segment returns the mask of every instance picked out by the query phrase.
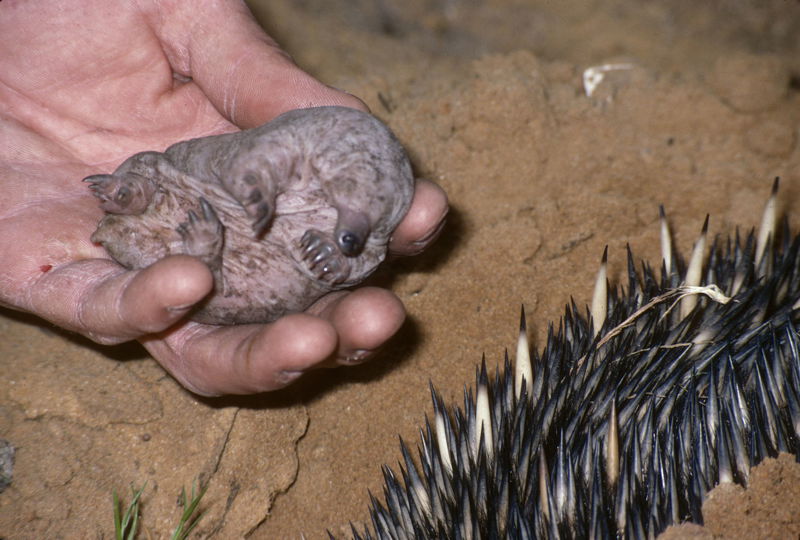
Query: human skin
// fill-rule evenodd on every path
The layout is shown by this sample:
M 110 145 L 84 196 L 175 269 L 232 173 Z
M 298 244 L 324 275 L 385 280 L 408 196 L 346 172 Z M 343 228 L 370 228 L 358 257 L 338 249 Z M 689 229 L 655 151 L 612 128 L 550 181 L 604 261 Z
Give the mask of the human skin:
M 363 362 L 401 327 L 405 314 L 400 300 L 389 291 L 371 287 L 326 295 L 304 313 L 288 315 L 270 324 L 221 327 L 190 322 L 183 316 L 211 291 L 213 283 L 210 270 L 198 259 L 184 255 L 170 256 L 142 270 L 128 271 L 110 259 L 102 248 L 88 241 L 103 213 L 81 178 L 111 170 L 134 152 L 164 148 L 177 141 L 259 125 L 288 110 L 308 106 L 342 105 L 366 109 L 357 98 L 323 85 L 299 69 L 258 26 L 244 4 L 235 0 L 87 1 L 68 5 L 58 1 L 2 0 L 0 8 L 0 210 L 0 305 L 32 314 L 106 345 L 138 339 L 161 365 L 188 389 L 201 395 L 245 394 L 279 389 L 314 367 Z M 401 256 L 419 253 L 437 236 L 447 212 L 447 198 L 435 183 L 418 181 L 410 210 L 390 240 L 390 252 Z

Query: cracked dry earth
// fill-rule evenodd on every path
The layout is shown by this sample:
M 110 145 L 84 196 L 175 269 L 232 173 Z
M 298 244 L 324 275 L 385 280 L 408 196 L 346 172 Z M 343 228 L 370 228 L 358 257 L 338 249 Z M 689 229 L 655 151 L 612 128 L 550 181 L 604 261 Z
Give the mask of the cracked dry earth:
M 260 19 L 301 65 L 327 82 L 361 96 L 407 147 L 418 174 L 436 180 L 447 190 L 453 207 L 448 226 L 434 249 L 421 257 L 397 262 L 372 282 L 391 287 L 407 306 L 411 317 L 399 335 L 373 363 L 355 368 L 315 372 L 284 392 L 248 398 L 203 401 L 185 392 L 135 345 L 109 349 L 54 332 L 40 321 L 6 312 L 0 315 L 0 435 L 18 446 L 14 482 L 0 497 L 0 536 L 11 538 L 91 538 L 111 535 L 111 493 L 146 483 L 142 525 L 157 538 L 167 536 L 180 512 L 176 497 L 196 476 L 210 483 L 197 536 L 220 538 L 325 538 L 325 528 L 346 537 L 349 521 L 367 522 L 367 491 L 382 492 L 381 463 L 395 465 L 400 457 L 398 435 L 414 444 L 425 413 L 430 414 L 428 383 L 430 379 L 450 403 L 458 401 L 484 351 L 491 366 L 516 340 L 519 305 L 525 303 L 533 346 L 542 347 L 548 321 L 557 321 L 571 296 L 579 306 L 588 301 L 603 246 L 609 245 L 609 276 L 618 281 L 624 276 L 626 243 L 640 259 L 658 261 L 658 203 L 664 203 L 674 232 L 674 244 L 686 255 L 708 212 L 713 235 L 756 226 L 774 175 L 782 177 L 780 205 L 798 230 L 800 191 L 800 4 L 785 1 L 723 2 L 593 0 L 558 2 L 499 0 L 494 2 L 279 0 L 252 4 Z M 757 467 L 750 490 L 730 485 L 709 494 L 705 527 L 686 525 L 667 531 L 672 538 L 796 538 L 800 531 L 800 467 L 786 455 Z M 623 60 L 634 67 L 608 77 L 589 99 L 580 76 L 588 66 Z

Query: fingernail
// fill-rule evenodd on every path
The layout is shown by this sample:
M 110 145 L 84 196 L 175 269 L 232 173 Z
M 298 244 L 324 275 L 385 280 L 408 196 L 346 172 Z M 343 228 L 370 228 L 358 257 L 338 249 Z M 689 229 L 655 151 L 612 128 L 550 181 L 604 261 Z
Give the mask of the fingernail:
M 371 355 L 372 351 L 363 349 L 359 349 L 346 354 L 344 357 L 340 358 L 340 363 L 348 365 L 357 365 L 362 363 Z
M 276 375 L 276 379 L 278 383 L 282 384 L 287 385 L 291 383 L 300 377 L 305 372 L 301 371 L 282 370 Z
M 165 309 L 170 312 L 182 312 L 190 309 L 194 304 L 195 303 L 190 303 L 188 304 L 176 306 L 167 306 Z
M 420 239 L 414 241 L 409 244 L 410 249 L 406 250 L 402 255 L 412 256 L 420 254 L 426 248 L 440 235 L 445 226 L 446 222 L 447 213 L 446 211 L 435 228 L 430 232 Z
M 437 237 L 439 236 L 445 225 L 447 220 L 447 216 L 449 213 L 449 207 L 447 207 L 445 211 L 441 217 L 436 227 L 429 233 L 422 238 L 412 243 L 412 245 L 419 246 L 424 246 L 433 241 Z

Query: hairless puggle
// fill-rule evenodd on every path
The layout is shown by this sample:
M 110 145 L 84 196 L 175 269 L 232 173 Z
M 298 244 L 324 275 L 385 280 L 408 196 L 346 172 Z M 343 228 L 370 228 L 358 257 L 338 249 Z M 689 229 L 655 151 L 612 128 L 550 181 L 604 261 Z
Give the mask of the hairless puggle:
M 406 152 L 390 130 L 372 115 L 346 107 L 321 107 L 290 111 L 255 129 L 179 142 L 162 153 L 150 151 L 131 156 L 112 173 L 86 177 L 105 214 L 91 240 L 102 245 L 115 260 L 127 268 L 143 268 L 170 254 L 194 255 L 208 265 L 214 277 L 214 290 L 190 316 L 197 321 L 214 324 L 268 322 L 290 312 L 302 311 L 326 293 L 354 285 L 366 278 L 385 257 L 390 236 L 409 208 L 415 183 Z

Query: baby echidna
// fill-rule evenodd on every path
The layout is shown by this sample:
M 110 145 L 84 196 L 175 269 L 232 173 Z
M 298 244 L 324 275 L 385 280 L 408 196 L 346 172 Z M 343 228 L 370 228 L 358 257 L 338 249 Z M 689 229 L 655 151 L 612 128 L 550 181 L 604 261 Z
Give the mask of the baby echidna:
M 666 220 L 661 210 L 663 260 L 659 279 L 646 263 L 639 274 L 628 250 L 628 289 L 607 288 L 604 254 L 591 309 L 583 315 L 573 303 L 556 329 L 551 324 L 543 352 L 530 354 L 523 315 L 514 369 L 506 355 L 504 371 L 489 378 L 484 361 L 477 372 L 477 393 L 465 390 L 464 408 L 447 407 L 433 388 L 434 419 L 422 428 L 418 467 L 404 443 L 400 477 L 385 466 L 385 505 L 372 496 L 372 526 L 353 531 L 354 538 L 485 539 L 653 537 L 670 525 L 687 520 L 702 523 L 701 506 L 706 492 L 719 483 L 734 482 L 747 486 L 751 466 L 785 451 L 800 457 L 800 337 L 797 327 L 800 304 L 800 235 L 791 238 L 786 220 L 776 240 L 776 178 L 759 232 L 714 242 L 704 268 L 708 219 L 686 267 L 672 249 Z
M 106 213 L 90 239 L 103 246 L 113 259 L 128 269 L 145 268 L 166 256 L 181 254 L 194 256 L 206 264 L 214 277 L 214 291 L 189 314 L 197 322 L 222 325 L 270 322 L 290 313 L 302 311 L 328 293 L 361 283 L 384 260 L 391 234 L 407 212 L 413 196 L 414 180 L 407 154 L 390 129 L 373 115 L 346 107 L 330 106 L 291 110 L 256 128 L 177 142 L 163 152 L 147 151 L 130 156 L 113 173 L 93 175 L 85 179 Z

